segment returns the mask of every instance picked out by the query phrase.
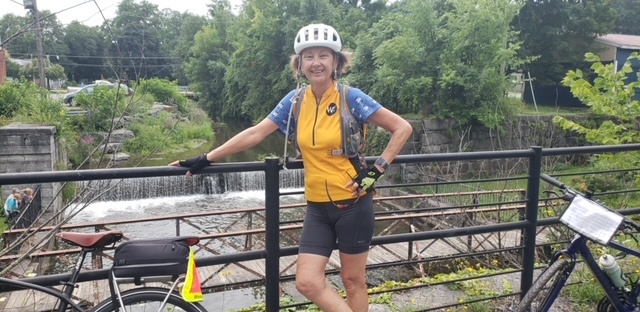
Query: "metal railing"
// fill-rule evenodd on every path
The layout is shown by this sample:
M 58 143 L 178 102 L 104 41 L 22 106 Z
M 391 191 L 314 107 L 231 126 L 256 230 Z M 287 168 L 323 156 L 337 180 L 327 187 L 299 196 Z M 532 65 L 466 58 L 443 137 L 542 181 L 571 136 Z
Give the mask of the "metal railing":
M 400 155 L 394 161 L 394 165 L 460 161 L 504 160 L 515 159 L 526 160 L 526 175 L 520 178 L 526 180 L 526 196 L 523 200 L 501 203 L 524 206 L 519 211 L 519 220 L 452 228 L 445 228 L 373 237 L 372 247 L 396 243 L 409 243 L 417 241 L 436 240 L 474 235 L 518 230 L 523 233 L 520 245 L 501 249 L 493 252 L 516 252 L 520 254 L 520 287 L 522 294 L 532 285 L 536 258 L 536 237 L 539 227 L 550 226 L 559 222 L 557 217 L 539 219 L 538 207 L 545 199 L 540 196 L 540 175 L 542 170 L 543 158 L 567 155 L 613 153 L 640 150 L 640 143 L 626 145 L 577 147 L 543 149 L 539 147 L 521 150 L 413 155 Z M 282 165 L 277 158 L 269 158 L 262 162 L 216 164 L 203 170 L 203 173 L 219 173 L 261 171 L 265 171 L 265 208 L 264 212 L 265 224 L 264 229 L 265 247 L 257 250 L 252 250 L 207 257 L 198 257 L 197 266 L 209 266 L 261 259 L 265 260 L 264 298 L 267 311 L 275 311 L 279 310 L 280 282 L 288 277 L 282 277 L 279 268 L 281 258 L 297 254 L 297 246 L 282 247 L 280 240 L 280 196 L 293 194 L 282 192 L 279 187 L 279 175 Z M 0 174 L 0 185 L 108 179 L 113 179 L 184 175 L 187 169 L 175 167 L 149 167 L 147 168 L 131 168 L 84 170 L 73 171 Z M 67 278 L 67 274 L 57 274 L 46 276 L 24 279 L 44 286 L 52 286 Z M 108 268 L 84 272 L 80 275 L 79 282 L 106 279 Z M 380 189 L 388 189 L 435 185 L 438 181 L 424 183 L 419 181 L 415 183 L 379 186 Z M 476 252 L 468 251 L 459 255 L 438 258 L 442 260 L 486 254 L 487 251 Z M 429 212 L 430 207 L 412 207 L 411 213 Z M 302 169 L 303 163 L 295 161 L 287 164 L 290 169 Z M 421 263 L 436 260 L 419 258 L 402 263 Z M 637 214 L 640 209 L 625 209 L 621 214 Z M 16 290 L 0 284 L 0 292 Z M 483 204 L 476 201 L 469 207 L 481 208 Z M 445 209 L 469 208 L 462 206 L 450 206 Z M 372 163 L 376 157 L 368 157 L 367 162 Z

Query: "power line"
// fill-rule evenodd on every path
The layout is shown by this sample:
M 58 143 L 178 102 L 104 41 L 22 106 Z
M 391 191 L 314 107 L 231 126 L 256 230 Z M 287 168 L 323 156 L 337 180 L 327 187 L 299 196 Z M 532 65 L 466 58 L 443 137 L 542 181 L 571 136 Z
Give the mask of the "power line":
M 19 3 L 19 2 L 13 0 L 9 0 L 9 1 L 17 4 L 21 6 L 23 6 L 23 3 Z
M 182 64 L 142 64 L 128 65 L 124 65 L 102 64 L 87 64 L 65 63 L 55 63 L 55 64 L 71 66 L 84 67 L 131 67 L 142 68 L 163 67 L 169 67 L 182 66 Z
M 0 43 L 0 46 L 4 46 L 11 42 L 16 37 L 28 31 L 32 26 L 38 22 L 55 15 L 62 12 L 66 11 L 84 4 L 91 2 L 93 2 L 93 0 L 88 0 L 81 3 L 75 5 L 56 12 L 40 18 L 26 26 L 4 41 Z
M 57 56 L 64 57 L 75 57 L 79 58 L 98 59 L 181 59 L 180 57 L 164 56 L 124 56 L 120 57 L 114 56 L 93 56 L 71 55 L 62 55 L 56 54 Z M 32 55 L 35 53 L 11 53 L 11 55 L 21 55 L 25 56 Z

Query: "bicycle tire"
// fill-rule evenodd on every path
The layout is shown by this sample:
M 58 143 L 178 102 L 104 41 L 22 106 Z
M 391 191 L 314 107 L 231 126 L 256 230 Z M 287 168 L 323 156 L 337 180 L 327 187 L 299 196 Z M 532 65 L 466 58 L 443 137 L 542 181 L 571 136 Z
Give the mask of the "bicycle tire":
M 537 312 L 541 311 L 540 306 L 544 304 L 549 298 L 551 292 L 560 281 L 560 276 L 571 264 L 566 258 L 560 258 L 551 264 L 537 279 L 516 307 L 515 311 L 520 312 L 524 312 L 533 311 Z
M 164 300 L 169 290 L 165 288 L 153 287 L 145 287 L 127 290 L 121 293 L 123 304 L 126 306 L 118 311 L 134 312 L 141 312 L 158 311 L 159 306 Z M 207 310 L 198 303 L 191 303 L 184 301 L 182 297 L 176 292 L 172 292 L 168 298 L 166 307 L 163 311 L 170 311 L 174 312 L 178 311 L 193 312 L 207 312 Z M 92 309 L 93 312 L 112 312 L 116 311 L 111 298 L 107 298 L 101 302 Z

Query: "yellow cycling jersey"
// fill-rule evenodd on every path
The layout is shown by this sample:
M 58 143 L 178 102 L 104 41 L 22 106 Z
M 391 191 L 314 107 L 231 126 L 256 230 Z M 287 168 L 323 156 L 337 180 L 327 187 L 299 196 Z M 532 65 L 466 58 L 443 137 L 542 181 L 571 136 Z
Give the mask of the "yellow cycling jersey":
M 301 100 L 300 110 L 297 122 L 297 141 L 305 167 L 305 190 L 306 200 L 314 202 L 329 202 L 329 195 L 333 201 L 343 200 L 353 198 L 352 191 L 345 187 L 357 173 L 350 160 L 342 155 L 333 155 L 332 151 L 343 149 L 340 113 L 340 94 L 337 83 L 335 82 L 323 95 L 321 99 L 317 99 L 311 88 L 307 89 Z

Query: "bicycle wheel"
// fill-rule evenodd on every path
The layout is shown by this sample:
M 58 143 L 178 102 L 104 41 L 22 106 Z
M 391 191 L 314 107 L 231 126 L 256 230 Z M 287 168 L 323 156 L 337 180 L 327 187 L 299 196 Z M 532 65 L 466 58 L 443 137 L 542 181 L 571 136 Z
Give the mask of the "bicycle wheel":
M 191 303 L 184 301 L 178 293 L 174 292 L 171 293 L 163 310 L 159 310 L 162 303 L 167 295 L 168 289 L 151 287 L 132 289 L 121 293 L 124 307 L 117 311 L 130 312 L 170 311 L 173 312 L 179 311 L 192 312 L 207 312 L 206 309 L 197 303 Z M 93 312 L 112 312 L 116 311 L 113 303 L 110 298 L 101 302 L 92 309 Z
M 542 307 L 548 301 L 552 291 L 558 284 L 562 280 L 561 276 L 566 269 L 570 266 L 570 262 L 566 259 L 560 258 L 550 265 L 537 279 L 515 309 L 516 312 L 541 311 Z

